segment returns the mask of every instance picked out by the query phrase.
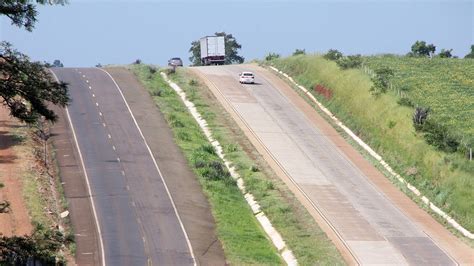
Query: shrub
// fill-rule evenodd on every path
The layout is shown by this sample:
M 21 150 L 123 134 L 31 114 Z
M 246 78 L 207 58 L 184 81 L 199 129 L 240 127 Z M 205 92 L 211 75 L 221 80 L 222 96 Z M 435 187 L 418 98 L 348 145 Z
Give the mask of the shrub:
M 443 151 L 452 153 L 457 151 L 460 143 L 454 135 L 450 133 L 448 128 L 444 125 L 435 121 L 431 120 L 427 120 L 422 126 L 422 130 L 425 134 L 424 133 L 424 137 L 427 143 Z
M 293 56 L 301 55 L 305 55 L 306 54 L 305 49 L 296 49 L 294 53 L 293 51 Z
M 370 90 L 373 95 L 379 95 L 377 94 L 385 93 L 389 87 L 390 81 L 390 80 L 394 75 L 393 70 L 387 67 L 383 67 L 375 70 L 375 75 L 370 79 L 373 83 L 372 88 L 371 86 Z
M 399 99 L 398 99 L 397 103 L 402 106 L 413 107 L 414 107 L 414 103 L 408 98 L 407 97 L 403 97 Z
M 328 60 L 335 61 L 336 61 L 342 58 L 343 56 L 343 54 L 339 51 L 335 49 L 330 49 L 323 57 Z
M 207 163 L 206 167 L 203 168 L 203 176 L 208 179 L 213 180 L 226 179 L 230 177 L 230 174 L 224 166 L 220 161 L 215 160 L 208 163 Z
M 362 64 L 362 58 L 360 54 L 356 55 L 352 55 L 338 59 L 336 62 L 341 69 L 346 70 L 344 69 L 356 68 L 360 68 L 360 67 Z
M 132 64 L 138 65 L 142 63 L 141 59 L 136 59 L 134 63 Z
M 412 118 L 414 126 L 416 130 L 422 130 L 423 126 L 423 125 L 428 117 L 428 116 L 430 109 L 431 108 L 416 107 L 415 111 Z
M 157 68 L 153 66 L 149 66 L 149 70 L 150 74 L 155 74 L 157 72 Z
M 265 58 L 266 61 L 271 61 L 275 59 L 280 58 L 280 55 L 276 53 L 269 53 Z

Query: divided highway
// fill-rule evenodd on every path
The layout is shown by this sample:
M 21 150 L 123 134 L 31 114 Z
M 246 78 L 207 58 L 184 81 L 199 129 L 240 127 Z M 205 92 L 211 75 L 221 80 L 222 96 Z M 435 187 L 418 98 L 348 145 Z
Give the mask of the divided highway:
M 337 134 L 326 122 L 283 82 L 267 71 L 254 65 L 236 65 L 232 66 L 192 68 L 196 73 L 202 76 L 218 99 L 231 114 L 243 130 L 275 170 L 289 184 L 314 216 L 325 224 L 326 230 L 350 262 L 364 265 L 373 264 L 412 265 L 449 265 L 474 263 L 473 250 L 458 240 L 393 186 L 346 143 Z M 241 85 L 238 81 L 238 73 L 251 70 L 256 74 L 256 85 Z
M 69 68 L 56 68 L 52 70 L 57 78 L 70 84 L 70 95 L 72 99 L 68 112 L 90 188 L 97 221 L 99 225 L 101 243 L 103 247 L 103 262 L 107 265 L 189 265 L 196 264 L 191 245 L 162 175 L 140 130 L 116 83 L 109 74 L 100 69 L 90 68 L 73 69 Z

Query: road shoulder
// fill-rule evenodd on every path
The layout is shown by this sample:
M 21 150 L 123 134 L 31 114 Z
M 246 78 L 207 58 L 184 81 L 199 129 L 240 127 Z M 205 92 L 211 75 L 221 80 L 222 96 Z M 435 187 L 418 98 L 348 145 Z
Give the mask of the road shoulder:
M 75 236 L 76 250 L 76 264 L 81 265 L 100 265 L 100 261 L 99 242 L 97 234 L 97 226 L 93 218 L 92 207 L 83 171 L 80 162 L 78 151 L 76 150 L 74 141 L 67 117 L 66 110 L 55 106 L 52 108 L 58 116 L 58 120 L 51 128 L 51 137 L 61 180 L 69 211 Z

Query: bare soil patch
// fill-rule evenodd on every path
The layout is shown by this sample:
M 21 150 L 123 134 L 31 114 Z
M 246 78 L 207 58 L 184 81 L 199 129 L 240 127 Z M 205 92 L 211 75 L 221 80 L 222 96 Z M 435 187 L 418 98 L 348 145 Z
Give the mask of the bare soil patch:
M 13 133 L 13 129 L 23 126 L 19 122 L 10 117 L 9 112 L 3 105 L 0 109 L 0 181 L 3 185 L 3 188 L 0 188 L 0 202 L 8 201 L 9 206 L 4 213 L 0 213 L 0 233 L 7 236 L 31 234 L 33 228 L 31 222 L 25 202 L 23 198 L 23 185 L 21 177 L 22 169 L 21 157 L 18 157 L 14 149 L 15 145 L 19 144 L 21 140 Z

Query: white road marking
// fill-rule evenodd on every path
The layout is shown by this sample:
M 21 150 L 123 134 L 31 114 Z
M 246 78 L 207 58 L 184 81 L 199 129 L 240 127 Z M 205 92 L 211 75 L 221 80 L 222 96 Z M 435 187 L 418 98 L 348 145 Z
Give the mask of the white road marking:
M 81 76 L 84 78 L 87 76 L 83 75 Z
M 117 161 L 120 162 L 120 158 L 118 156 Z
M 93 88 L 90 86 L 87 87 L 91 90 Z
M 115 152 L 116 148 L 116 147 L 113 145 L 112 147 Z
M 104 123 L 102 123 L 103 127 L 106 127 L 106 124 Z
M 108 138 L 111 139 L 111 135 L 109 134 L 108 133 Z
M 99 112 L 99 115 L 102 116 L 102 114 L 103 113 Z
M 129 185 L 126 185 L 126 188 L 129 192 L 130 188 Z
M 160 176 L 168 196 L 169 197 L 176 216 L 180 224 L 180 226 L 183 232 L 192 258 L 195 265 L 198 265 L 188 236 L 186 232 L 183 224 L 171 194 L 162 173 L 161 172 L 151 150 L 138 124 L 129 105 L 124 96 L 122 91 L 116 82 L 113 78 L 107 71 L 103 69 L 97 68 L 107 74 L 113 82 L 122 97 L 123 100 L 126 105 L 129 112 L 141 136 L 153 162 Z
M 89 83 L 89 80 L 86 80 L 86 83 Z
M 96 106 L 100 106 L 99 105 L 96 101 L 96 104 L 95 102 Z
M 92 94 L 92 97 L 95 97 L 95 94 Z
M 96 222 L 98 234 L 100 245 L 100 252 L 102 265 L 106 265 L 105 259 L 104 248 L 103 240 L 99 222 L 97 216 L 97 211 L 96 211 L 94 198 L 92 195 L 89 179 L 85 166 L 82 154 L 78 143 L 77 138 L 75 131 L 68 109 L 67 105 L 65 108 L 69 123 L 72 131 L 75 144 L 78 151 L 81 164 L 84 174 L 86 178 L 86 182 L 88 190 L 92 204 L 91 203 L 92 207 L 95 223 Z M 59 80 L 55 73 L 51 70 L 50 70 L 58 83 L 60 81 Z
M 124 177 L 125 175 L 125 173 L 122 169 L 121 173 Z M 128 187 L 127 185 L 128 189 L 130 188 Z

